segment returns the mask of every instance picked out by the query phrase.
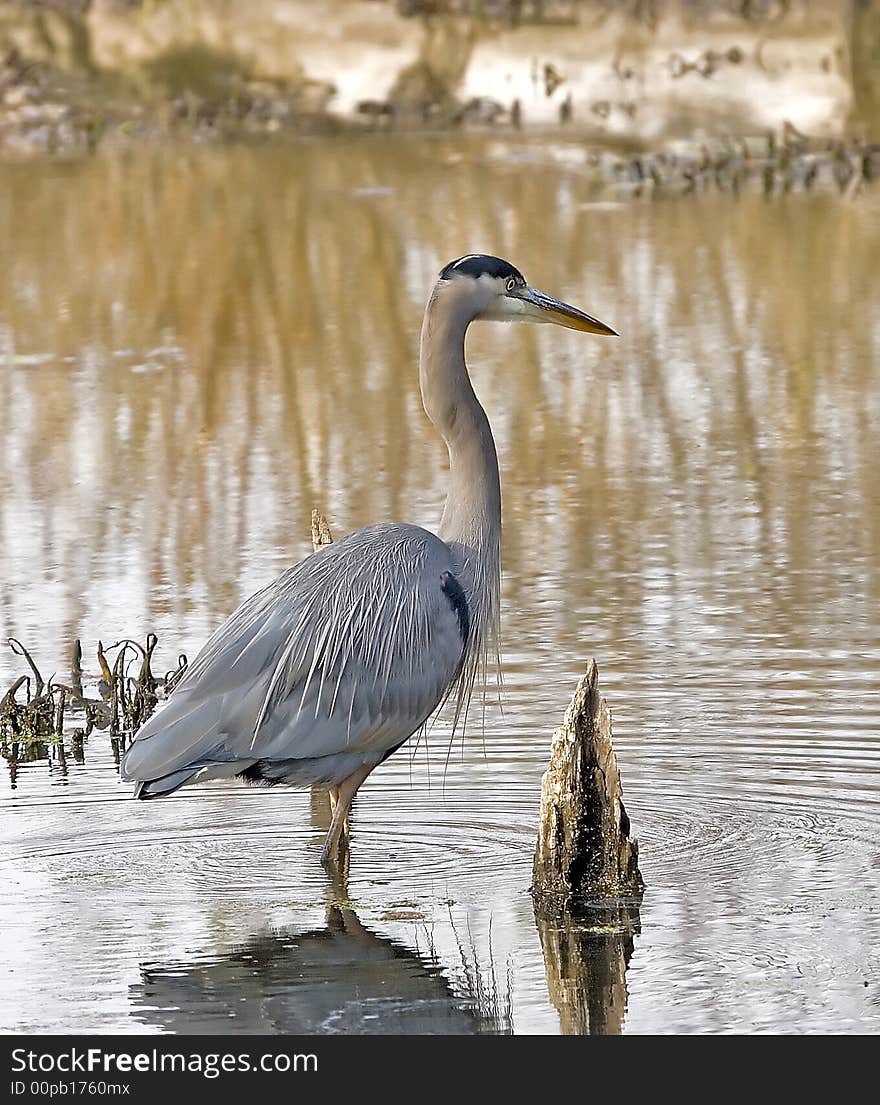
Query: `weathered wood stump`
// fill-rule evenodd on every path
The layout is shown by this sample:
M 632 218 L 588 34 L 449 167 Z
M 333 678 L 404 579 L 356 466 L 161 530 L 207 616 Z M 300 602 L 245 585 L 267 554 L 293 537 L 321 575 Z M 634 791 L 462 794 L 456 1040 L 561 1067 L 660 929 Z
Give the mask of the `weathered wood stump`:
M 611 714 L 598 689 L 598 672 L 595 660 L 591 660 L 577 687 L 562 724 L 553 735 L 550 764 L 542 780 L 540 820 L 533 869 L 533 894 L 536 904 L 546 912 L 576 912 L 583 903 L 640 896 L 644 886 L 638 867 L 638 843 L 630 837 L 630 823 L 623 803 L 620 777 L 612 742 Z
M 311 512 L 311 532 L 313 547 L 313 551 L 318 551 L 319 548 L 332 543 L 333 539 L 329 524 L 325 516 L 320 510 L 313 508 Z
M 638 844 L 630 835 L 630 823 L 623 804 L 620 776 L 612 744 L 611 714 L 598 689 L 598 670 L 592 659 L 552 740 L 550 764 L 542 780 L 540 821 L 533 868 L 533 893 L 536 922 L 542 946 L 549 995 L 558 1012 L 562 1034 L 616 1034 L 622 1030 L 627 1005 L 626 971 L 640 927 L 639 908 L 644 886 L 638 867 Z
M 332 815 L 332 807 L 329 790 L 321 786 L 312 786 L 310 797 L 311 824 L 323 832 L 329 831 Z M 326 517 L 321 510 L 312 507 L 311 516 L 311 534 L 314 553 L 333 542 L 332 533 Z M 337 861 L 337 870 L 344 872 L 347 877 L 349 859 L 348 844 L 348 820 L 339 842 Z

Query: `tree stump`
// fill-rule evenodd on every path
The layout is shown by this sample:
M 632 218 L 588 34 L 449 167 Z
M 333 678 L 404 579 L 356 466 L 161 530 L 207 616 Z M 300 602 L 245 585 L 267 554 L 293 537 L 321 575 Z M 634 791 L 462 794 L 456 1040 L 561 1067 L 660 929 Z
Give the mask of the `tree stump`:
M 313 508 L 311 512 L 311 532 L 313 547 L 313 551 L 317 551 L 322 547 L 330 544 L 333 540 L 329 524 L 325 516 L 320 510 Z
M 330 808 L 329 793 L 326 788 L 318 786 L 311 787 L 310 806 L 312 826 L 325 832 L 330 828 Z M 316 508 L 312 508 L 311 515 L 311 534 L 314 553 L 326 545 L 332 544 L 333 539 L 329 524 L 323 512 Z
M 553 734 L 549 767 L 542 780 L 540 821 L 533 867 L 533 893 L 536 922 L 542 946 L 549 995 L 558 1012 L 562 1034 L 617 1034 L 622 1031 L 627 1006 L 626 972 L 640 926 L 639 906 L 644 886 L 638 867 L 638 844 L 630 835 L 630 823 L 623 804 L 620 776 L 612 744 L 611 714 L 599 692 L 596 660 L 591 660 L 575 691 L 561 727 Z
M 622 786 L 612 743 L 611 714 L 598 689 L 598 669 L 592 658 L 576 689 L 561 726 L 554 732 L 549 766 L 542 780 L 540 819 L 534 862 L 532 891 L 537 908 L 546 913 L 577 913 L 585 904 L 624 898 L 641 898 L 644 886 L 638 867 L 638 843 L 630 837 L 630 824 L 622 799 Z

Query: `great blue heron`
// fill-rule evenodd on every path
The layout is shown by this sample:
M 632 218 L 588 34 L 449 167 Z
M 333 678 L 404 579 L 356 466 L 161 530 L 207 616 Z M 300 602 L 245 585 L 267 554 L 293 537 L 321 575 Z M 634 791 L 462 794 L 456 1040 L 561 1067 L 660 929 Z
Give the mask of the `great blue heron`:
M 207 642 L 164 707 L 140 729 L 121 763 L 122 778 L 138 783 L 134 794 L 142 799 L 166 796 L 189 782 L 236 776 L 250 782 L 325 786 L 329 791 L 333 815 L 320 860 L 325 864 L 335 859 L 351 801 L 370 772 L 416 733 L 443 701 L 453 698 L 455 724 L 465 718 L 475 679 L 498 649 L 501 515 L 500 486 L 496 450 L 488 419 L 471 386 L 463 352 L 467 327 L 476 319 L 548 322 L 589 333 L 613 335 L 616 331 L 579 310 L 531 288 L 518 270 L 498 257 L 468 254 L 444 267 L 428 299 L 421 335 L 420 384 L 425 411 L 448 445 L 450 471 L 447 499 L 437 535 L 412 524 L 373 524 L 317 551 L 244 602 Z

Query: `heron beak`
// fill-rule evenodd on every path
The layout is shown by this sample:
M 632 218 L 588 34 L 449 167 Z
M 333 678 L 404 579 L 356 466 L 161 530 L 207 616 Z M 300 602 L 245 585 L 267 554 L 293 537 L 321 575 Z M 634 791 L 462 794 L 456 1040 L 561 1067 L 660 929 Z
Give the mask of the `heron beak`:
M 607 325 L 576 308 L 531 287 L 527 287 L 510 298 L 515 298 L 523 305 L 519 310 L 520 316 L 530 321 L 551 323 L 582 332 L 611 336 L 618 336 L 617 332 Z

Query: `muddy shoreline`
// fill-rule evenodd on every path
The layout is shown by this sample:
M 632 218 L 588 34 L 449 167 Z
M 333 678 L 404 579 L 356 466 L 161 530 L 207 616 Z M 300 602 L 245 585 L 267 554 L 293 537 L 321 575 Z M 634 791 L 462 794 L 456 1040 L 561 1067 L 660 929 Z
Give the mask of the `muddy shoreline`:
M 166 142 L 284 142 L 305 136 L 364 133 L 476 133 L 574 138 L 588 145 L 643 153 L 772 135 L 784 147 L 789 130 L 813 149 L 862 150 L 880 137 L 871 131 L 880 112 L 880 73 L 874 59 L 880 38 L 880 5 L 830 5 L 634 4 L 567 0 L 494 3 L 338 0 L 323 6 L 320 22 L 313 6 L 297 0 L 226 7 L 197 0 L 167 0 L 163 4 L 114 0 L 17 1 L 0 3 L 0 156 L 85 155 L 102 148 Z

